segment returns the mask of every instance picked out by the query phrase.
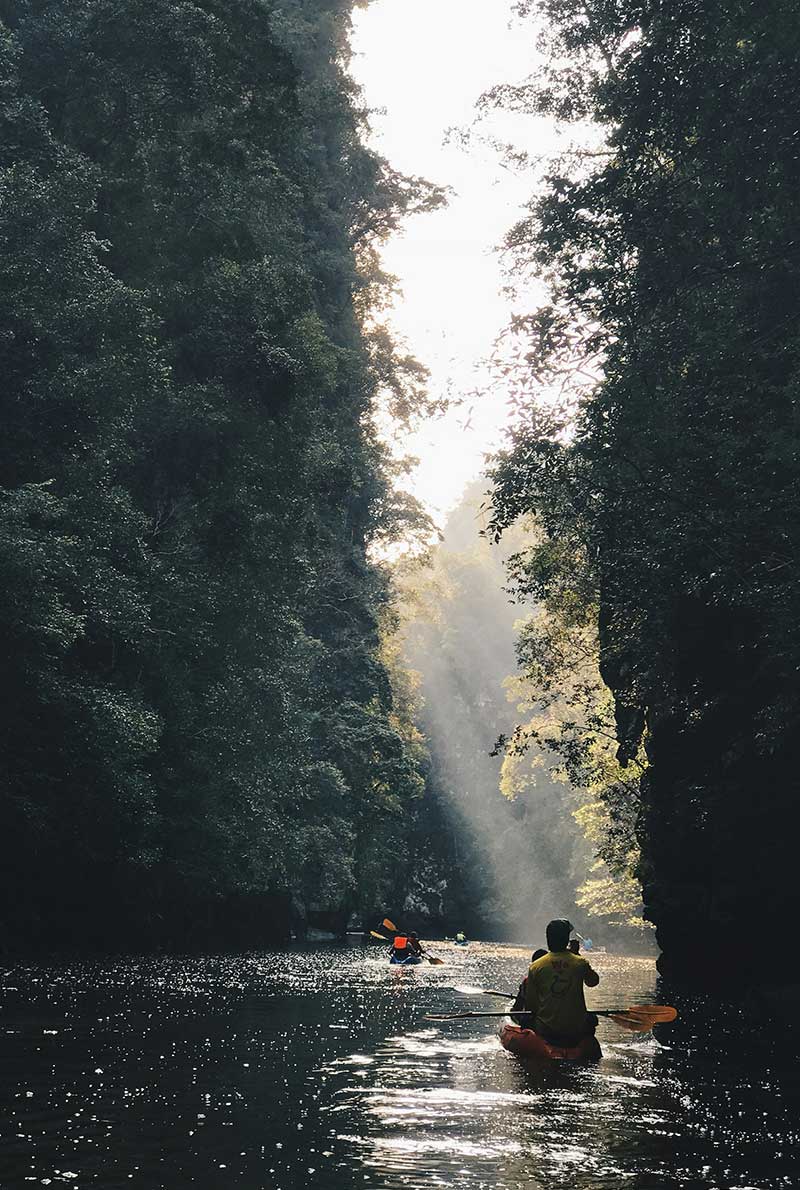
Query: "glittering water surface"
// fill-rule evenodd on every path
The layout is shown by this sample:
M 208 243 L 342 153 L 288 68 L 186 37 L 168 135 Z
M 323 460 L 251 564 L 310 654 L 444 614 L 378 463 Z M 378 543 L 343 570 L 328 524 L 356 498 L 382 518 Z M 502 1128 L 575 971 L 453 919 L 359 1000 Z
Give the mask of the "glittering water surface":
M 530 1068 L 499 1048 L 498 1019 L 426 1024 L 423 1012 L 502 1005 L 458 988 L 513 988 L 524 971 L 528 951 L 480 943 L 464 949 L 440 943 L 441 967 L 389 968 L 381 950 L 330 946 L 234 957 L 129 959 L 55 966 L 10 966 L 0 971 L 1 1186 L 140 1187 L 149 1190 L 207 1187 L 216 1190 L 298 1190 L 302 1187 L 455 1188 L 462 1190 L 518 1190 L 595 1188 L 741 1190 L 800 1186 L 800 1081 L 780 1036 L 756 1034 L 742 1010 L 699 998 L 678 1003 L 681 1019 L 655 1037 L 629 1035 L 606 1021 L 599 1028 L 604 1057 L 597 1066 Z M 664 1000 L 651 960 L 595 956 L 602 983 L 589 994 L 595 1008 Z

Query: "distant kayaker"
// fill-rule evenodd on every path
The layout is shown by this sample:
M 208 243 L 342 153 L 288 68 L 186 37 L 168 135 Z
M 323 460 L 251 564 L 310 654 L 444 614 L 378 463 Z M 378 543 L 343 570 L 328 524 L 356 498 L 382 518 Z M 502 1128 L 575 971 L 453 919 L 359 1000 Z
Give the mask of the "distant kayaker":
M 401 960 L 413 956 L 417 957 L 422 955 L 423 951 L 415 931 L 408 934 L 399 934 L 395 936 L 391 950 L 390 956 Z
M 553 1045 L 572 1046 L 582 1038 L 593 1033 L 597 1024 L 597 1017 L 587 1012 L 584 996 L 584 986 L 593 987 L 599 983 L 599 977 L 587 960 L 572 953 L 568 948 L 571 923 L 563 919 L 556 919 L 548 924 L 546 932 L 548 951 L 531 963 L 525 982 L 524 1004 L 528 1014 L 521 1022 Z
M 455 937 L 455 942 L 461 945 L 466 944 L 467 940 L 465 934 L 462 932 L 458 932 Z

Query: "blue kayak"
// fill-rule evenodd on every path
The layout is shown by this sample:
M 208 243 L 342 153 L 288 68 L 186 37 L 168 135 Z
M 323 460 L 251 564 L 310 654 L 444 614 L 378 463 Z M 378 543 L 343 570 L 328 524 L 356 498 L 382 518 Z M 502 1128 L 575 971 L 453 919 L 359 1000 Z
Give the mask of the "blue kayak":
M 389 959 L 389 965 L 399 965 L 403 966 L 418 965 L 423 961 L 421 956 L 413 955 L 408 955 L 407 957 L 400 959 L 393 955 L 391 955 Z

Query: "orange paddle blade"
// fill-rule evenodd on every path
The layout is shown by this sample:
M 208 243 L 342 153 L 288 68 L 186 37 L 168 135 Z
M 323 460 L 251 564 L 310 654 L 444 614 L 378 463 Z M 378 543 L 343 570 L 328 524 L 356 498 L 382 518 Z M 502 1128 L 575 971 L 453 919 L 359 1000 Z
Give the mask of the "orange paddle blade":
M 636 1033 L 643 1033 L 651 1030 L 653 1023 L 642 1019 L 621 1014 L 609 1014 L 609 1019 L 629 1031 Z
M 657 1023 L 670 1023 L 676 1019 L 678 1015 L 677 1011 L 674 1007 L 668 1006 L 632 1006 L 625 1009 L 624 1011 L 626 1015 L 639 1017 L 642 1019 L 647 1019 Z
M 382 923 L 383 927 L 389 930 L 393 931 L 397 931 L 398 927 L 389 919 L 385 918 Z
M 669 1006 L 650 1006 L 638 1005 L 615 1011 L 611 1010 L 602 1011 L 597 1014 L 607 1016 L 622 1027 L 634 1032 L 648 1032 L 654 1025 L 670 1023 L 676 1019 L 678 1014 L 676 1008 Z

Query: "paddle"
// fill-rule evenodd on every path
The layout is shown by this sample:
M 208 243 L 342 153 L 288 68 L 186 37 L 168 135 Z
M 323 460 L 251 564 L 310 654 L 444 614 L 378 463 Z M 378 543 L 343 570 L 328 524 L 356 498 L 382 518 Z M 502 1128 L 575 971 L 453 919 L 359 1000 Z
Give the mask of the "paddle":
M 444 960 L 443 959 L 436 957 L 421 949 L 421 954 L 433 965 L 444 965 Z M 388 918 L 384 918 L 382 923 L 383 927 L 397 933 L 399 928 Z M 379 937 L 381 935 L 375 935 Z
M 632 1006 L 627 1008 L 596 1011 L 595 1015 L 608 1017 L 622 1027 L 632 1032 L 649 1032 L 655 1024 L 673 1022 L 678 1014 L 675 1008 L 667 1006 Z M 439 1021 L 481 1017 L 499 1017 L 508 1016 L 507 1012 L 468 1011 L 459 1013 L 443 1014 L 426 1014 L 423 1019 Z M 529 1016 L 535 1013 L 527 1011 L 514 1012 L 514 1016 Z M 504 995 L 506 993 L 488 993 Z
M 385 936 L 374 930 L 370 930 L 369 933 L 372 937 L 382 941 L 389 941 L 389 939 Z
M 676 1009 L 668 1006 L 650 1006 L 639 1005 L 621 1009 L 599 1010 L 590 1010 L 599 1016 L 605 1016 L 616 1020 L 619 1016 L 628 1019 L 651 1019 L 653 1023 L 670 1023 L 675 1020 L 678 1014 Z M 516 994 L 488 989 L 479 989 L 478 994 L 494 996 L 509 999 L 514 999 Z

